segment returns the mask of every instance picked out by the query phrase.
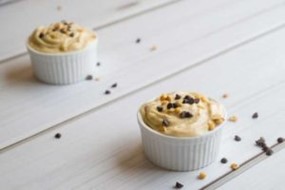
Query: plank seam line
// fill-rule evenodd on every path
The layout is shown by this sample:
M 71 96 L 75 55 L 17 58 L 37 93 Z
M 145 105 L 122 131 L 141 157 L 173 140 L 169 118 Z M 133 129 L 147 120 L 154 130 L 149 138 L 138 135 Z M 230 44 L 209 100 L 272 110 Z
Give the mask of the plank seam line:
M 218 188 L 219 187 L 220 187 L 232 179 L 240 175 L 249 169 L 253 167 L 264 160 L 269 158 L 270 156 L 267 156 L 264 151 L 260 153 L 247 160 L 241 164 L 239 169 L 238 170 L 230 171 L 221 176 L 208 184 L 201 188 L 199 189 L 202 190 L 213 190 Z M 271 156 L 275 156 L 273 155 L 278 152 L 285 148 L 285 142 L 281 143 L 277 143 L 273 145 L 270 147 L 274 152 L 275 153 Z
M 121 18 L 110 22 L 105 24 L 103 24 L 93 28 L 93 30 L 99 31 L 100 30 L 111 26 L 117 24 L 134 18 L 142 15 L 145 14 L 149 13 L 162 8 L 167 7 L 176 3 L 183 1 L 184 0 L 172 0 L 172 1 L 151 7 L 147 9 L 140 11 L 137 12 Z M 19 53 L 15 55 L 3 59 L 1 60 L 0 58 L 0 64 L 2 64 L 10 61 L 17 58 L 27 55 L 28 54 L 25 50 L 25 52 Z M 21 1 L 23 0 L 18 0 Z M 1 4 L 0 6 L 1 8 Z
M 245 45 L 255 41 L 261 38 L 262 37 L 278 31 L 284 28 L 285 27 L 285 23 L 270 29 L 243 42 L 238 43 L 228 48 L 213 55 L 203 59 L 199 61 L 192 65 L 184 67 L 177 71 L 168 75 L 163 76 L 159 79 L 135 89 L 128 92 L 120 96 L 102 104 L 96 107 L 90 109 L 86 111 L 72 117 L 56 124 L 48 128 L 38 132 L 28 137 L 22 139 L 16 142 L 6 146 L 2 148 L 0 148 L 0 153 L 6 150 L 8 150 L 22 143 L 27 142 L 32 139 L 36 137 L 51 131 L 55 129 L 56 128 L 60 127 L 84 117 L 96 111 L 105 106 L 118 101 L 128 96 L 136 93 L 144 89 L 159 83 L 167 79 L 173 78 L 174 77 L 179 74 L 202 65 L 223 55 L 229 52 L 237 49 Z
M 0 8 L 3 7 L 8 6 L 6 5 L 11 5 L 22 1 L 24 0 L 9 0 L 11 1 L 7 1 L 1 4 L 0 3 Z

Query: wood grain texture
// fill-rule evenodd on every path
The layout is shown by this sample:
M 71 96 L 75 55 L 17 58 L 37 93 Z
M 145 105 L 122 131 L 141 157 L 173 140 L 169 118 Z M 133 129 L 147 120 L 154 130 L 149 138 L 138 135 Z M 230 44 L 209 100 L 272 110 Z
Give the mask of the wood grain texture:
M 24 56 L 0 65 L 0 99 L 1 103 L 0 112 L 0 140 L 0 148 L 3 148 L 65 121 L 80 114 L 95 108 L 148 85 L 189 68 L 194 65 L 202 64 L 206 61 L 249 42 L 283 26 L 285 15 L 283 1 L 274 0 L 270 7 L 266 1 L 253 0 L 237 2 L 233 4 L 221 0 L 221 5 L 213 7 L 201 6 L 192 7 L 192 1 L 185 1 L 140 16 L 122 23 L 100 30 L 99 35 L 101 40 L 100 53 L 100 58 L 102 65 L 94 75 L 101 78 L 100 82 L 92 81 L 87 81 L 77 85 L 60 87 L 41 84 L 33 78 L 28 57 Z M 103 96 L 104 91 L 114 82 L 119 82 L 119 87 L 109 96 Z M 140 45 L 134 43 L 138 35 L 144 39 Z M 157 45 L 159 49 L 153 53 L 148 50 L 153 45 Z M 173 10 L 182 14 L 172 15 Z M 143 23 L 147 23 L 153 28 L 147 27 Z M 182 19 L 189 19 L 189 23 Z M 125 32 L 127 27 L 129 33 Z
M 284 73 L 285 67 L 283 63 L 284 55 L 282 48 L 285 30 L 280 30 L 205 63 L 164 80 L 96 110 L 67 124 L 33 138 L 19 146 L 1 153 L 0 158 L 0 189 L 37 189 L 43 187 L 47 189 L 171 189 L 177 180 L 185 185 L 185 189 L 198 189 L 230 170 L 229 163 L 234 162 L 241 163 L 262 151 L 254 145 L 254 141 L 261 136 L 266 137 L 268 145 L 275 143 L 277 137 L 285 133 L 284 128 L 280 127 L 285 121 L 284 115 L 285 111 L 285 84 Z M 207 179 L 202 181 L 197 180 L 198 171 L 190 172 L 172 172 L 160 169 L 147 161 L 143 154 L 141 146 L 139 128 L 136 121 L 136 112 L 142 103 L 163 92 L 178 90 L 191 90 L 200 91 L 220 101 L 226 105 L 229 115 L 236 114 L 240 120 L 236 123 L 228 123 L 225 129 L 221 151 L 219 158 L 228 157 L 229 164 L 223 165 L 217 161 L 213 164 L 203 169 L 208 175 Z M 260 116 L 256 121 L 251 118 L 252 113 L 257 111 Z M 242 137 L 242 142 L 237 142 L 232 139 L 236 134 Z M 53 137 L 56 132 L 62 133 L 62 137 L 59 141 Z M 220 97 L 225 92 L 229 94 L 229 98 L 224 100 Z
M 0 60 L 6 59 L 13 56 L 26 52 L 25 44 L 27 37 L 34 29 L 36 27 L 49 24 L 53 22 L 64 20 L 71 20 L 82 24 L 89 27 L 98 27 L 115 22 L 140 13 L 156 7 L 162 6 L 169 3 L 177 1 L 178 0 L 118 0 L 110 2 L 111 1 L 93 0 L 83 0 L 79 1 L 73 0 L 43 0 L 39 1 L 35 0 L 26 0 L 15 3 L 11 6 L 7 6 L 1 7 L 0 16 L 0 25 L 6 27 L 1 27 L 1 32 L 0 41 L 1 45 L 0 52 Z

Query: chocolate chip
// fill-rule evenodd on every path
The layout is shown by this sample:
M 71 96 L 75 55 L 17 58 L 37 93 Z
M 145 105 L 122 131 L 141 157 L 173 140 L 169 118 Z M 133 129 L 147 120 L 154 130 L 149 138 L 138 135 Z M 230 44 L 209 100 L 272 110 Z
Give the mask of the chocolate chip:
M 273 150 L 272 149 L 268 149 L 266 152 L 267 157 L 268 156 L 271 156 L 273 154 Z
M 182 97 L 178 94 L 175 95 L 175 100 L 178 100 Z
M 60 133 L 56 133 L 54 137 L 57 139 L 61 138 L 61 134 Z
M 192 98 L 190 99 L 184 99 L 182 103 L 185 104 L 193 104 L 194 103 L 194 99 Z
M 256 111 L 252 116 L 253 119 L 257 119 L 259 115 L 258 114 Z
M 99 62 L 98 61 L 96 65 L 99 66 L 102 64 Z
M 262 149 L 265 153 L 266 152 L 269 150 L 269 146 L 268 148 L 265 144 L 263 147 L 262 145 Z
M 194 101 L 194 103 L 198 104 L 200 101 L 200 99 L 199 98 L 195 98 Z
M 190 118 L 194 116 L 190 113 L 190 112 L 184 111 L 180 113 L 180 118 Z
M 107 94 L 111 94 L 111 91 L 107 90 L 105 92 L 106 96 Z
M 86 78 L 86 80 L 92 80 L 93 78 L 93 76 L 92 75 L 88 75 Z
M 60 29 L 61 34 L 62 33 L 66 33 L 67 32 L 63 29 Z
M 240 140 L 241 142 L 241 137 L 240 137 L 237 135 L 235 135 L 234 140 L 239 142 Z
M 68 36 L 73 37 L 74 37 L 74 33 L 72 33 Z
M 184 185 L 178 182 L 177 181 L 174 187 L 174 188 L 179 189 L 183 188 L 184 186 Z
M 40 33 L 39 36 L 39 38 L 43 38 L 44 37 L 44 33 Z
M 225 158 L 222 158 L 220 161 L 221 163 L 225 164 L 229 161 Z
M 160 106 L 156 106 L 158 107 L 156 108 L 158 112 L 162 112 L 163 110 L 164 109 Z
M 111 85 L 111 88 L 116 88 L 117 87 L 117 83 L 115 83 Z
M 166 119 L 163 119 L 162 124 L 162 125 L 166 127 L 169 126 L 170 122 Z
M 141 41 L 140 37 L 139 39 L 138 37 L 136 40 L 136 43 L 140 43 Z
M 61 22 L 65 25 L 67 25 L 68 24 L 66 20 L 62 20 Z
M 174 109 L 178 107 L 178 104 L 176 103 L 172 103 L 172 106 Z
M 284 138 L 280 137 L 277 139 L 278 144 L 279 143 L 283 143 L 284 142 Z
M 265 139 L 262 137 L 259 138 L 259 139 L 255 141 L 257 146 L 261 147 L 265 145 Z
M 167 105 L 167 109 L 169 109 L 173 108 L 173 104 L 172 103 L 168 103 Z

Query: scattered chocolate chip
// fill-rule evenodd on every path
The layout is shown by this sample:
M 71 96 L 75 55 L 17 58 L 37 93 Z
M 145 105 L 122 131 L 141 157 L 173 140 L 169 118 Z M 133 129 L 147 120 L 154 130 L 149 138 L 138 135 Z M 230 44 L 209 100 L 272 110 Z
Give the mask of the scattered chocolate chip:
M 92 80 L 93 78 L 93 76 L 92 75 L 88 75 L 86 78 L 86 80 Z
M 259 139 L 255 141 L 257 146 L 262 147 L 265 145 L 265 139 L 262 137 L 259 138 Z
M 172 103 L 168 103 L 167 105 L 167 109 L 169 109 L 173 108 L 173 104 Z
M 240 137 L 237 135 L 235 135 L 234 140 L 239 142 L 240 140 L 241 142 L 241 137 Z
M 220 162 L 224 164 L 225 164 L 229 161 L 225 158 L 222 158 Z
M 195 98 L 194 101 L 194 103 L 198 104 L 200 101 L 200 99 L 199 98 Z
M 62 7 L 61 6 L 57 6 L 57 10 L 60 11 L 62 10 Z
M 175 95 L 175 100 L 178 100 L 182 97 L 178 94 Z
M 99 66 L 102 64 L 99 62 L 98 61 L 96 65 Z
M 179 189 L 183 188 L 184 186 L 184 185 L 178 182 L 177 181 L 174 187 L 174 188 Z
M 72 33 L 68 36 L 73 37 L 74 37 L 74 33 Z
M 61 138 L 62 135 L 60 133 L 56 133 L 54 137 L 57 139 Z
M 44 37 L 44 33 L 40 33 L 39 36 L 39 38 L 43 38 Z
M 258 114 L 256 111 L 252 116 L 253 119 L 257 119 L 259 115 Z
M 159 106 L 156 107 L 158 108 L 156 108 L 158 112 L 162 112 L 163 111 L 163 107 Z
M 140 43 L 141 41 L 140 37 L 139 39 L 138 37 L 136 40 L 136 43 Z
M 262 148 L 263 151 L 266 152 L 269 150 L 269 146 L 268 148 L 267 145 L 263 145 Z
M 111 85 L 111 88 L 116 88 L 117 87 L 117 83 L 115 83 Z
M 273 154 L 273 150 L 272 149 L 268 149 L 266 152 L 267 157 L 268 156 L 271 156 Z
M 190 113 L 190 112 L 184 111 L 180 113 L 180 118 L 190 118 L 194 116 Z
M 105 92 L 106 96 L 107 94 L 111 94 L 111 91 L 107 90 Z
M 163 119 L 162 124 L 162 125 L 166 127 L 169 126 L 170 122 L 166 119 Z
M 278 144 L 279 143 L 283 143 L 284 142 L 284 138 L 280 137 L 277 139 Z
M 229 95 L 225 93 L 225 95 L 224 93 L 222 97 L 225 99 L 228 98 Z

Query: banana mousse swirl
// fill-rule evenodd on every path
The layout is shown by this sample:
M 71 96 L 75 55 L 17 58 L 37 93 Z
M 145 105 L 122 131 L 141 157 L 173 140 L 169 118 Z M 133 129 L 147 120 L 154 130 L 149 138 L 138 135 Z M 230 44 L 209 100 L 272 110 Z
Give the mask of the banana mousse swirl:
M 54 23 L 47 27 L 42 26 L 35 29 L 29 38 L 28 43 L 31 48 L 36 50 L 40 52 L 49 53 L 55 53 L 70 52 L 85 49 L 91 42 L 95 41 L 96 37 L 95 33 L 85 28 L 71 22 L 61 21 L 63 22 Z
M 144 123 L 153 129 L 166 135 L 178 137 L 191 137 L 200 136 L 207 133 L 209 131 L 214 130 L 218 126 L 225 120 L 225 116 L 224 107 L 220 104 L 213 100 L 199 93 L 177 92 L 172 93 L 164 94 L 157 98 L 153 101 L 143 104 L 140 109 L 140 110 Z

